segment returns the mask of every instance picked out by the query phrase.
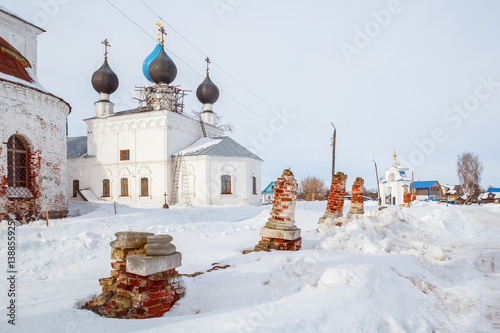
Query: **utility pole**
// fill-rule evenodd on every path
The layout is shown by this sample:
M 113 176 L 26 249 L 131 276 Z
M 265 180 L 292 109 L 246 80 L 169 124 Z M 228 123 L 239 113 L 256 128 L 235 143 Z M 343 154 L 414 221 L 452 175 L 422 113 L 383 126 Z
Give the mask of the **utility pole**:
M 381 204 L 381 200 L 379 184 L 379 180 L 377 166 L 375 160 L 373 160 L 375 167 L 377 183 L 378 202 L 379 207 Z
M 335 126 L 333 122 L 331 122 L 331 126 L 332 125 L 334 129 L 332 141 L 332 178 L 335 174 L 335 158 L 336 140 L 336 130 Z

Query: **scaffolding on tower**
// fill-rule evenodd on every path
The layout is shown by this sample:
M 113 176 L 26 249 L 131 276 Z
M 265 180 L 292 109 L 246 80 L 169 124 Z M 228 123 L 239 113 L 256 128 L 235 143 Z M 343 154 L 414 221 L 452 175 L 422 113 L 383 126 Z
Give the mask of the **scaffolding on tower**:
M 180 86 L 172 86 L 164 84 L 154 84 L 153 86 L 145 87 L 136 87 L 135 91 L 139 91 L 140 97 L 136 98 L 140 104 L 140 111 L 148 111 L 166 109 L 178 113 L 183 113 L 184 105 L 184 97 L 189 90 L 183 90 L 178 87 Z

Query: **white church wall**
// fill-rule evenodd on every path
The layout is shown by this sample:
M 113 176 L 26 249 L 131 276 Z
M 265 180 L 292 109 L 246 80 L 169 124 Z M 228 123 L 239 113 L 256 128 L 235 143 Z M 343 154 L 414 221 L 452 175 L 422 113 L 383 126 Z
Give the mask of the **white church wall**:
M 230 205 L 239 204 L 260 205 L 260 169 L 261 161 L 255 160 L 250 158 L 209 156 L 185 156 L 183 159 L 184 166 L 179 178 L 179 190 L 178 199 L 180 204 L 211 205 Z M 231 177 L 231 194 L 222 194 L 222 189 L 221 178 L 224 174 Z M 255 176 L 257 181 L 257 194 L 253 194 L 253 187 L 252 176 Z M 186 197 L 186 189 L 190 196 Z M 184 186 L 187 182 L 188 186 Z
M 67 170 L 66 149 L 66 118 L 70 110 L 69 105 L 54 96 L 16 84 L 1 80 L 0 85 L 0 134 L 1 142 L 6 143 L 12 135 L 17 134 L 23 137 L 28 143 L 31 155 L 30 174 L 35 185 L 31 190 L 36 198 L 36 205 L 35 210 L 45 209 L 46 204 L 51 216 L 64 216 L 67 212 L 66 174 Z M 1 191 L 8 185 L 3 183 L 7 175 L 7 144 L 2 144 L 0 150 L 0 207 L 3 212 L 7 211 L 9 200 L 2 198 Z

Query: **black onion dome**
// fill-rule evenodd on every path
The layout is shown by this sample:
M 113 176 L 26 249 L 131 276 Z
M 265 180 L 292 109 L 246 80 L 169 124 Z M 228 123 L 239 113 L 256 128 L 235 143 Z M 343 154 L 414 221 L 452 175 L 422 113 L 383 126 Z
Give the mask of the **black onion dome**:
M 169 84 L 175 80 L 177 73 L 177 68 L 175 64 L 172 60 L 167 54 L 162 47 L 159 53 L 153 61 L 149 64 L 148 73 L 154 83 L 158 84 L 161 83 Z
M 117 76 L 108 65 L 107 59 L 105 59 L 103 64 L 97 71 L 93 73 L 91 81 L 94 88 L 98 93 L 102 93 L 111 94 L 116 91 L 119 85 L 119 81 Z
M 199 101 L 203 104 L 213 104 L 218 100 L 219 96 L 219 90 L 217 86 L 212 82 L 208 74 L 207 75 L 205 79 L 198 87 L 196 93 L 196 95 Z

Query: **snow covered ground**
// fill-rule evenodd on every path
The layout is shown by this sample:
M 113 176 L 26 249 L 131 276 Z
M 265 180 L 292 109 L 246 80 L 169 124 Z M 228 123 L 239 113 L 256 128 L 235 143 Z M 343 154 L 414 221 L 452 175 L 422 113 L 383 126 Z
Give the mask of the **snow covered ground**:
M 394 207 L 379 211 L 373 203 L 365 207 L 366 214 L 341 227 L 318 227 L 317 222 L 325 210 L 326 202 L 298 202 L 295 224 L 302 229 L 303 249 L 297 252 L 265 252 L 243 255 L 242 250 L 251 248 L 259 242 L 259 231 L 269 216 L 270 206 L 256 207 L 175 207 L 169 210 L 120 206 L 116 216 L 112 205 L 97 203 L 71 203 L 72 218 L 51 221 L 48 228 L 43 221 L 16 228 L 17 246 L 17 311 L 16 326 L 8 325 L 6 315 L 8 280 L 0 279 L 1 306 L 4 313 L 0 318 L 0 332 L 275 332 L 491 332 L 500 329 L 500 277 L 496 261 L 500 256 L 500 205 L 472 206 L 449 206 L 433 203 L 419 203 L 410 208 L 399 209 Z M 139 320 L 108 319 L 78 308 L 100 290 L 98 279 L 110 276 L 110 245 L 115 232 L 128 230 L 170 234 L 174 237 L 173 243 L 183 255 L 183 266 L 179 268 L 179 273 L 207 272 L 196 277 L 183 277 L 186 295 L 162 318 Z M 0 225 L 0 262 L 7 267 L 7 224 L 5 220 Z M 225 269 L 206 272 L 215 264 L 231 266 Z

